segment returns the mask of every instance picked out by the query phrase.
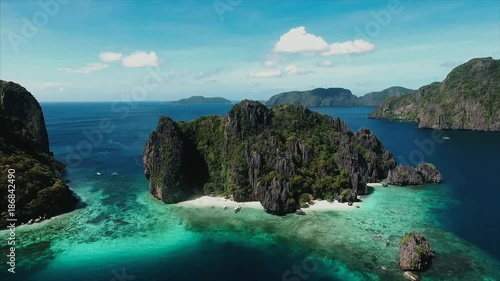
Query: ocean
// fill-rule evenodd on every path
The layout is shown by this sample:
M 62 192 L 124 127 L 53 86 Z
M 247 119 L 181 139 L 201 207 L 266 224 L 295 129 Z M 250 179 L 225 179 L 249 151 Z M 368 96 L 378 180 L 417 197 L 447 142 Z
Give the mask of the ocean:
M 312 108 L 322 113 L 342 118 L 353 131 L 365 126 L 373 131 L 400 162 L 414 164 L 423 160 L 435 164 L 444 176 L 444 184 L 415 187 L 376 187 L 372 194 L 364 196 L 361 209 L 332 212 L 323 212 L 306 216 L 291 215 L 280 217 L 269 215 L 260 210 L 244 209 L 238 214 L 217 209 L 195 209 L 163 204 L 150 196 L 142 167 L 142 152 L 148 136 L 155 129 L 161 114 L 177 120 L 188 121 L 203 115 L 226 114 L 232 105 L 174 105 L 155 102 L 121 104 L 103 103 L 42 103 L 52 149 L 57 159 L 68 164 L 66 177 L 71 188 L 81 200 L 78 210 L 38 224 L 19 227 L 16 233 L 18 240 L 16 274 L 8 274 L 6 264 L 0 265 L 0 280 L 103 280 L 118 281 L 153 280 L 279 280 L 286 281 L 321 280 L 404 280 L 397 264 L 400 238 L 407 232 L 418 230 L 426 236 L 437 254 L 431 269 L 420 274 L 425 280 L 500 280 L 500 207 L 497 203 L 500 193 L 497 162 L 500 157 L 500 133 L 457 131 L 442 132 L 417 128 L 417 124 L 366 119 L 372 107 L 350 107 Z M 1 252 L 6 253 L 7 247 L 2 243 Z M 8 231 L 0 231 L 3 240 Z M 439 134 L 451 138 L 444 141 Z

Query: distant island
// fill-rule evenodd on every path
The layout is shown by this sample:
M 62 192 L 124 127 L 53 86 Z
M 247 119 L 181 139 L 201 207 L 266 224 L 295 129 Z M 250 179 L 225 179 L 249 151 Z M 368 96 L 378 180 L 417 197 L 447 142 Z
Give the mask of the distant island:
M 266 105 L 271 106 L 282 104 L 293 104 L 317 107 L 342 106 L 377 106 L 390 97 L 405 95 L 413 91 L 413 90 L 402 87 L 394 86 L 379 92 L 372 92 L 360 97 L 353 94 L 350 90 L 342 88 L 321 88 L 305 91 L 297 91 L 281 93 L 273 96 L 266 102 Z
M 192 97 L 180 99 L 181 100 L 166 102 L 169 104 L 229 104 L 233 103 L 231 101 L 221 97 L 212 97 L 196 96 L 192 96 Z
M 400 120 L 417 122 L 420 128 L 472 130 L 483 131 L 500 131 L 500 61 L 490 58 L 475 58 L 457 67 L 450 72 L 444 81 L 427 85 L 408 95 L 388 99 L 369 115 L 369 118 Z
M 294 212 L 310 203 L 313 199 L 336 200 L 340 202 L 353 202 L 358 200 L 357 196 L 368 193 L 367 183 L 382 181 L 393 171 L 393 183 L 403 185 L 418 182 L 440 182 L 437 170 L 431 165 L 422 165 L 416 168 L 396 166 L 396 160 L 371 131 L 365 128 L 352 132 L 342 120 L 312 111 L 305 106 L 291 105 L 281 105 L 270 108 L 258 102 L 245 100 L 234 106 L 226 116 L 204 116 L 189 122 L 177 122 L 165 116 L 161 117 L 157 128 L 150 136 L 146 144 L 143 157 L 145 177 L 150 181 L 149 190 L 153 196 L 166 203 L 176 203 L 187 199 L 194 194 L 228 197 L 238 202 L 260 201 L 265 211 L 272 214 L 281 215 Z M 405 175 L 409 171 L 417 180 L 410 181 Z
M 379 106 L 382 102 L 391 97 L 397 97 L 406 95 L 414 91 L 414 90 L 398 86 L 394 86 L 379 92 L 371 92 L 364 95 L 358 98 L 357 103 L 358 106 Z
M 0 80 L 0 165 L 4 170 L 0 177 L 0 190 L 7 200 L 7 194 L 15 195 L 15 217 L 17 224 L 37 222 L 75 209 L 77 200 L 73 193 L 64 182 L 62 176 L 65 166 L 54 159 L 49 149 L 49 141 L 42 110 L 36 99 L 23 87 L 15 83 Z M 5 227 L 7 223 L 7 204 L 1 211 L 0 226 Z M 8 177 L 7 170 L 12 175 Z M 11 188 L 17 186 L 17 190 Z

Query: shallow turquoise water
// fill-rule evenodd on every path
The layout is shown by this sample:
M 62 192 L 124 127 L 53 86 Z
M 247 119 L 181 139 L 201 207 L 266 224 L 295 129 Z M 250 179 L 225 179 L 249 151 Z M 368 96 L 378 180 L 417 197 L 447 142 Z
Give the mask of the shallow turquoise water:
M 170 112 L 162 112 L 163 108 L 146 105 L 147 110 L 141 109 L 127 120 L 113 119 L 119 130 L 107 137 L 79 166 L 69 169 L 68 174 L 72 187 L 84 203 L 78 210 L 43 223 L 18 228 L 18 260 L 16 276 L 6 275 L 6 265 L 2 263 L 0 277 L 5 280 L 59 280 L 296 280 L 403 280 L 401 270 L 397 267 L 398 242 L 405 232 L 418 230 L 426 236 L 438 254 L 431 269 L 421 274 L 424 280 L 500 280 L 500 262 L 482 249 L 451 232 L 441 216 L 464 202 L 450 196 L 456 187 L 451 183 L 413 188 L 388 187 L 375 188 L 373 193 L 364 198 L 362 208 L 335 212 L 319 212 L 315 215 L 275 217 L 258 210 L 244 209 L 237 214 L 219 209 L 193 209 L 161 204 L 147 193 L 147 183 L 137 162 L 142 150 L 143 140 L 156 124 L 158 113 L 177 115 L 186 121 L 194 113 L 186 113 L 185 107 L 169 108 Z M 79 129 L 92 127 L 108 110 L 107 104 L 84 117 L 55 122 L 56 116 L 72 109 L 66 106 L 45 110 L 53 149 L 58 157 L 64 159 L 65 146 L 72 145 L 79 140 Z M 222 114 L 230 108 L 221 106 L 210 110 Z M 109 175 L 114 171 L 121 172 L 117 178 Z M 104 173 L 100 178 L 94 174 L 98 171 Z M 294 273 L 295 266 L 300 270 L 300 274 Z M 392 242 L 386 247 L 386 238 Z

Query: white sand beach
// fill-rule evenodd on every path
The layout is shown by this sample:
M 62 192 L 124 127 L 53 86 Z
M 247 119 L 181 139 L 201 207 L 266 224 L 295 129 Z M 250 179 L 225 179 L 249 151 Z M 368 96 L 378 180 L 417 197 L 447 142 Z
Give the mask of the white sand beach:
M 176 204 L 179 206 L 197 208 L 208 207 L 219 208 L 223 209 L 225 205 L 228 209 L 232 209 L 238 206 L 245 208 L 264 209 L 259 201 L 241 202 L 237 202 L 221 197 L 202 196 L 198 196 L 182 202 Z M 319 211 L 339 211 L 357 209 L 356 205 L 357 206 L 361 207 L 363 202 L 355 202 L 351 207 L 346 203 L 339 203 L 338 201 L 330 202 L 323 200 L 313 200 L 314 204 L 306 208 L 302 209 L 307 213 Z

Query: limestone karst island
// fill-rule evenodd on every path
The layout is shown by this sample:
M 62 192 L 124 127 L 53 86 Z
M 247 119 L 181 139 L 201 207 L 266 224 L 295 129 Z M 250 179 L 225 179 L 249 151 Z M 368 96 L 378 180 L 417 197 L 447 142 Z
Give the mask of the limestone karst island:
M 500 217 L 498 175 L 500 152 L 500 97 L 499 2 L 491 1 L 313 1 L 95 1 L 18 1 L 0 0 L 0 255 L 0 280 L 19 281 L 235 281 L 441 281 L 500 280 Z

